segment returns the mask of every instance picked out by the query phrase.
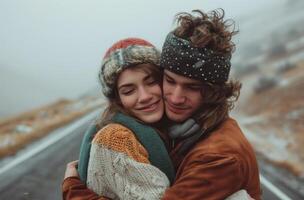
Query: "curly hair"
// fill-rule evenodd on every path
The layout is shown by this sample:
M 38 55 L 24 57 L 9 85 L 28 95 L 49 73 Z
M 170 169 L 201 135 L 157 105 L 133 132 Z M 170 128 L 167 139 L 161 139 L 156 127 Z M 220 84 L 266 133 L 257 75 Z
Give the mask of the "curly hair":
M 203 98 L 203 103 L 201 107 L 198 112 L 198 120 L 201 125 L 204 129 L 213 128 L 217 126 L 227 118 L 230 110 L 234 109 L 234 104 L 238 99 L 240 94 L 241 84 L 240 82 L 231 80 L 221 85 L 208 83 L 204 84 L 202 89 L 201 94 Z
M 234 21 L 230 19 L 224 20 L 225 13 L 223 9 L 217 9 L 219 10 L 214 10 L 209 13 L 205 13 L 199 10 L 193 10 L 192 12 L 198 15 L 192 15 L 189 13 L 184 12 L 176 15 L 176 19 L 179 26 L 174 30 L 174 34 L 179 37 L 191 41 L 192 45 L 196 47 L 206 47 L 211 49 L 217 52 L 225 54 L 231 54 L 235 49 L 235 44 L 231 40 L 234 35 L 238 33 L 235 29 Z
M 235 30 L 234 21 L 230 19 L 224 20 L 225 13 L 223 9 L 217 9 L 219 10 L 214 10 L 209 13 L 205 13 L 199 10 L 193 10 L 194 15 L 184 12 L 176 15 L 177 27 L 172 33 L 176 36 L 190 41 L 193 46 L 200 48 L 206 47 L 220 54 L 231 56 L 235 49 L 235 45 L 232 41 L 233 36 L 239 32 Z M 215 127 L 217 126 L 227 118 L 230 110 L 232 109 L 240 94 L 241 83 L 237 81 L 231 81 L 231 80 L 221 84 L 204 83 L 202 87 L 201 94 L 203 98 L 203 103 L 197 114 L 199 122 L 204 129 Z

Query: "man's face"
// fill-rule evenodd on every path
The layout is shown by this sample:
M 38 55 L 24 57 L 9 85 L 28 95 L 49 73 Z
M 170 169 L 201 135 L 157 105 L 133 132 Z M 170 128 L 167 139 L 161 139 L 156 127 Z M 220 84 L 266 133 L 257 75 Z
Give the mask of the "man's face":
M 203 102 L 203 99 L 201 94 L 202 84 L 200 81 L 196 80 L 186 77 L 182 76 L 167 70 L 164 70 L 163 85 L 163 93 L 165 104 L 165 111 L 168 118 L 173 121 L 177 122 L 181 122 L 187 119 L 193 115 L 193 113 L 199 109 Z

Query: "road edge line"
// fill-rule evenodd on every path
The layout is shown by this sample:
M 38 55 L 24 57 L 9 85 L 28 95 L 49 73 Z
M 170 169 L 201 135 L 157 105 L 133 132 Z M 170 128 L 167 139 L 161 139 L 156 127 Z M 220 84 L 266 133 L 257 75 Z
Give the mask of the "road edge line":
M 266 187 L 278 197 L 282 200 L 293 200 L 289 197 L 278 188 L 269 181 L 263 176 L 260 173 L 260 180 L 262 184 Z
M 73 123 L 69 125 L 64 129 L 52 137 L 50 139 L 43 142 L 36 147 L 15 158 L 0 168 L 0 175 L 1 175 L 10 169 L 21 163 L 26 160 L 37 154 L 48 147 L 49 146 L 55 143 L 66 136 L 70 134 L 77 128 L 84 124 L 90 120 L 94 119 L 100 111 L 99 109 L 94 111 L 93 111 L 77 120 Z

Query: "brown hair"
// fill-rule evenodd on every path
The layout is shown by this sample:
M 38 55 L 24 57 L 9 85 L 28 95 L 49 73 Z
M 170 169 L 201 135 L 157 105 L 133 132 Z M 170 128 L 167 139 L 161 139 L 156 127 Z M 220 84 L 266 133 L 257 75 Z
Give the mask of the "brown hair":
M 231 55 L 235 49 L 235 45 L 231 40 L 233 35 L 239 32 L 235 30 L 234 21 L 232 20 L 224 20 L 224 9 L 219 9 L 209 12 L 211 13 L 205 13 L 199 10 L 193 10 L 194 15 L 185 12 L 177 14 L 176 18 L 178 26 L 173 32 L 176 36 L 190 41 L 193 46 L 198 47 L 206 47 L 213 50 L 219 54 L 226 55 Z M 197 114 L 199 122 L 204 129 L 216 127 L 218 125 L 226 119 L 230 110 L 234 107 L 234 103 L 238 98 L 240 93 L 241 83 L 237 81 L 228 81 L 228 82 L 221 84 L 204 83 L 201 92 L 204 102 Z
M 114 96 L 108 98 L 108 105 L 105 110 L 101 116 L 101 119 L 97 122 L 97 126 L 100 128 L 111 122 L 111 119 L 115 113 L 120 112 L 128 115 L 132 115 L 121 105 L 121 103 L 117 88 L 117 82 L 116 80 L 114 87 Z M 157 66 L 153 64 L 147 63 L 142 63 L 146 65 L 144 65 L 140 64 L 132 66 L 130 66 L 126 69 L 138 70 L 143 71 L 148 74 L 152 76 L 157 82 L 161 87 L 162 79 L 162 71 L 159 66 Z
M 199 122 L 204 129 L 210 128 L 214 128 L 217 126 L 227 118 L 230 110 L 232 110 L 236 101 L 237 101 L 240 94 L 241 84 L 240 82 L 231 80 L 221 85 L 208 83 L 204 84 L 202 89 L 201 94 L 203 98 L 203 103 L 198 113 L 198 118 Z
M 207 47 L 219 53 L 227 54 L 231 54 L 235 48 L 235 44 L 231 40 L 233 35 L 237 34 L 239 32 L 235 30 L 234 21 L 230 19 L 224 20 L 225 13 L 223 9 L 217 9 L 219 10 L 214 10 L 209 13 L 205 13 L 199 10 L 192 10 L 193 13 L 197 14 L 197 16 L 186 12 L 177 14 L 176 19 L 179 26 L 174 30 L 174 34 L 179 37 L 190 41 L 194 47 Z M 232 28 L 232 30 L 229 29 Z

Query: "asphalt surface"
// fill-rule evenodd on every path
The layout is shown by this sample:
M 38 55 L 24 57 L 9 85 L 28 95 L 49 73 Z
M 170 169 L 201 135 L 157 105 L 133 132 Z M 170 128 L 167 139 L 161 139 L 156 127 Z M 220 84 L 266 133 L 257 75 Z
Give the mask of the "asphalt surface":
M 87 123 L 76 129 L 73 133 L 47 148 L 39 153 L 7 171 L 3 174 L 0 174 L 0 200 L 53 200 L 62 199 L 61 194 L 61 185 L 66 165 L 70 161 L 78 159 L 79 150 L 81 139 L 86 128 L 91 122 L 87 122 Z M 289 199 L 304 199 L 293 190 L 286 188 L 288 185 L 280 183 L 275 183 L 281 185 L 278 187 L 292 198 Z M 263 187 L 263 199 L 272 200 L 281 199 L 266 187 Z M 266 177 L 272 179 L 272 181 L 276 181 L 267 170 L 262 169 L 261 172 L 266 174 Z M 264 168 L 262 165 L 266 163 L 261 162 L 259 167 Z M 62 129 L 56 130 L 61 132 Z
M 0 200 L 53 200 L 62 199 L 61 194 L 61 185 L 66 165 L 70 161 L 78 159 L 80 143 L 84 132 L 88 124 L 87 124 L 77 129 L 74 133 L 73 133 L 54 144 L 48 147 L 44 150 L 30 159 L 11 169 L 0 176 Z

